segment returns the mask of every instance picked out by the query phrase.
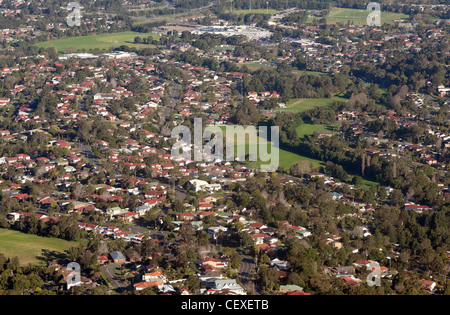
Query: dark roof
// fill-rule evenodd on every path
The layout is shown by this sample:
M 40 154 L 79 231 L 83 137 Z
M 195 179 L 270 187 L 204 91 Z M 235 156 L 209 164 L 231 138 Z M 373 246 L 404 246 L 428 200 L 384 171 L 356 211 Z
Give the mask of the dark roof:
M 113 260 L 125 260 L 125 259 L 124 255 L 121 252 L 117 251 L 113 251 L 115 252 L 111 252 L 110 255 Z

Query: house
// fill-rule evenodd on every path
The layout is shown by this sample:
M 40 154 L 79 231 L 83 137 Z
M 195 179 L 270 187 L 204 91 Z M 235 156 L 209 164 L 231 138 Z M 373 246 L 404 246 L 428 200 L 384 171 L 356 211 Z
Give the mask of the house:
M 158 292 L 161 294 L 172 294 L 176 293 L 176 291 L 173 287 L 173 286 L 168 284 L 164 284 L 162 285 L 158 285 Z
M 159 271 L 157 270 L 152 272 L 146 273 L 144 273 L 142 277 L 142 281 L 151 282 L 161 282 L 163 283 L 167 282 L 167 276 Z
M 126 260 L 124 255 L 120 252 L 118 251 L 114 251 L 110 253 L 110 255 L 114 263 L 125 263 Z
M 101 255 L 103 256 L 99 256 L 97 260 L 98 264 L 100 265 L 104 264 L 109 260 L 107 256 Z
M 192 213 L 178 213 L 176 214 L 177 220 L 184 221 L 191 221 L 195 219 L 196 217 L 196 215 Z
M 15 222 L 19 220 L 22 215 L 19 213 L 14 212 L 7 214 L 7 216 L 6 217 L 9 222 Z
M 291 291 L 286 293 L 286 295 L 301 295 L 308 296 L 312 294 L 308 293 L 307 293 L 303 291 L 295 290 L 296 291 Z
M 352 284 L 357 284 L 361 283 L 361 280 L 357 278 L 352 275 L 348 276 L 346 275 L 344 276 L 340 276 L 339 278 L 343 280 L 345 284 L 354 285 Z
M 139 214 L 132 212 L 125 212 L 127 213 L 123 213 L 117 216 L 118 220 L 120 220 L 126 222 L 132 222 L 139 217 Z
M 203 219 L 210 215 L 214 216 L 218 215 L 214 212 L 210 211 L 205 211 L 199 214 L 199 219 Z
M 422 279 L 421 282 L 423 286 L 425 289 L 426 290 L 431 292 L 432 290 L 433 292 L 436 286 L 436 282 L 431 280 L 426 280 Z
M 113 207 L 106 210 L 106 215 L 111 219 L 115 216 L 117 216 L 124 213 L 128 212 L 128 209 L 123 209 L 119 207 Z
M 303 291 L 303 288 L 296 285 L 280 285 L 279 291 L 284 294 L 293 292 L 298 291 Z
M 227 260 L 228 259 L 219 259 L 210 257 L 206 257 L 206 258 L 202 260 L 202 265 L 203 267 L 208 266 L 208 265 L 213 267 L 216 269 L 222 269 L 226 268 L 228 263 Z
M 287 261 L 284 261 L 277 258 L 271 260 L 271 266 L 275 266 L 280 270 L 289 270 L 288 263 Z
M 220 198 L 216 196 L 208 196 L 200 200 L 203 202 L 206 203 L 213 203 L 217 202 Z
M 195 180 L 190 180 L 189 182 L 191 186 L 194 190 L 196 192 L 203 191 L 207 191 L 211 192 L 214 191 L 218 191 L 221 189 L 221 185 L 219 184 L 209 184 L 208 182 L 201 180 L 193 179 Z
M 353 265 L 357 267 L 366 267 L 366 268 L 370 265 L 370 261 L 363 260 L 359 260 L 353 263 Z
M 198 207 L 198 210 L 201 211 L 209 210 L 213 208 L 213 206 L 211 204 L 207 203 L 200 203 Z
M 270 237 L 268 234 L 260 233 L 256 233 L 258 234 L 254 234 L 250 235 L 253 240 L 254 240 L 256 246 L 257 245 L 264 243 L 264 241 Z
M 241 285 L 237 284 L 236 280 L 234 279 L 214 279 L 214 280 L 206 282 L 205 286 L 210 289 L 213 290 L 211 293 L 225 293 L 226 291 L 230 292 L 230 291 L 234 293 L 235 294 L 241 295 L 245 295 L 245 292 Z
M 296 234 L 298 234 L 298 236 L 297 237 L 301 239 L 305 237 L 308 237 L 312 235 L 313 234 L 309 231 L 304 229 L 296 229 L 294 226 L 293 228 Z
M 450 88 L 446 87 L 442 85 L 441 85 L 439 86 L 438 87 L 438 94 L 442 97 L 449 93 L 450 92 Z
M 410 204 L 405 205 L 405 207 L 406 211 L 416 211 L 418 213 L 423 213 L 421 212 L 429 210 L 431 209 L 427 206 L 423 205 Z
M 147 282 L 143 281 L 145 282 L 141 282 L 133 284 L 134 289 L 137 291 L 141 291 L 148 288 L 153 287 L 157 287 L 163 285 L 163 282 L 159 281 L 153 282 Z
M 190 295 L 189 291 L 184 288 L 181 288 L 180 291 L 180 295 Z
M 212 236 L 213 239 L 216 239 L 219 233 L 223 232 L 227 232 L 229 230 L 225 227 L 221 226 L 216 226 L 214 227 L 210 227 L 205 231 L 208 233 Z

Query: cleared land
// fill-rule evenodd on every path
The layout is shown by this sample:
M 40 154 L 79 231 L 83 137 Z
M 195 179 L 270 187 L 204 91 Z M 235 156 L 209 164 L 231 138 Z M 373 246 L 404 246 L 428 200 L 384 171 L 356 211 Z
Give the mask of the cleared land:
M 340 125 L 339 123 L 335 123 L 335 124 L 328 125 L 312 124 L 303 124 L 296 128 L 297 134 L 300 138 L 304 137 L 306 135 L 310 135 L 317 131 L 327 131 L 332 133 L 336 132 Z
M 341 8 L 333 7 L 330 13 L 325 17 L 328 24 L 345 23 L 349 21 L 356 25 L 367 25 L 367 17 L 370 11 L 366 10 L 355 9 Z M 381 11 L 381 24 L 388 24 L 393 22 L 397 19 L 409 19 L 409 16 L 405 14 L 396 13 Z M 313 19 L 321 19 L 318 17 L 311 17 L 306 21 L 311 23 Z
M 27 265 L 30 263 L 33 265 L 44 265 L 47 260 L 66 257 L 66 251 L 71 247 L 77 247 L 80 242 L 72 242 L 60 239 L 54 238 L 41 237 L 36 235 L 23 233 L 22 232 L 5 229 L 0 229 L 0 253 L 3 253 L 7 257 L 11 258 L 17 256 L 21 265 Z
M 334 98 L 320 99 L 292 99 L 287 102 L 286 107 L 287 108 L 277 109 L 277 111 L 284 111 L 291 112 L 295 113 L 302 112 L 312 109 L 316 107 L 323 107 L 321 106 L 329 107 L 333 104 L 334 100 L 341 102 L 347 101 L 347 99 L 339 97 L 332 97 Z
M 279 148 L 279 166 L 286 168 L 284 169 L 289 169 L 294 163 L 302 161 L 308 161 L 312 163 L 314 167 L 323 166 L 325 164 L 321 161 L 313 159 L 288 151 Z M 243 144 L 239 145 L 235 144 L 235 150 L 242 149 L 244 146 L 246 154 L 249 154 L 249 150 L 251 149 L 258 153 L 258 148 L 259 148 L 257 144 L 247 144 L 243 145 Z M 240 161 L 245 164 L 254 167 L 261 167 L 261 165 L 270 164 L 270 162 L 264 162 L 259 159 L 259 155 L 257 161 L 249 161 L 249 157 L 246 155 L 246 161 Z M 268 145 L 268 151 L 270 155 L 270 142 Z
M 256 71 L 262 68 L 275 68 L 272 66 L 263 64 L 258 62 L 253 61 L 251 62 L 238 63 L 237 65 L 241 67 L 245 66 L 251 71 Z
M 259 167 L 263 164 L 270 164 L 270 161 L 264 162 L 259 159 L 259 145 L 260 137 L 257 138 L 258 143 L 256 143 L 255 139 L 251 139 L 251 140 L 246 137 L 238 136 L 240 137 L 235 137 L 235 156 L 238 149 L 239 150 L 245 150 L 246 157 L 244 161 L 240 161 L 245 164 L 252 167 Z M 285 169 L 289 169 L 294 163 L 305 160 L 310 162 L 316 167 L 322 166 L 325 164 L 321 161 L 313 159 L 288 151 L 279 148 L 279 165 L 284 167 Z M 249 161 L 248 155 L 251 149 L 253 152 L 257 152 L 258 157 L 256 161 Z M 267 151 L 269 155 L 271 152 L 271 144 L 272 143 L 268 142 L 268 147 Z M 226 126 L 220 126 L 221 129 L 224 130 Z M 226 134 L 224 131 L 224 139 L 226 139 Z
M 45 48 L 54 47 L 59 52 L 68 52 L 68 50 L 78 51 L 94 49 L 108 49 L 125 45 L 132 47 L 142 48 L 145 47 L 152 47 L 152 45 L 146 44 L 135 44 L 133 39 L 137 36 L 142 38 L 151 36 L 157 41 L 161 36 L 156 33 L 142 33 L 129 31 L 127 32 L 123 32 L 108 34 L 91 35 L 60 39 L 37 43 L 36 46 Z

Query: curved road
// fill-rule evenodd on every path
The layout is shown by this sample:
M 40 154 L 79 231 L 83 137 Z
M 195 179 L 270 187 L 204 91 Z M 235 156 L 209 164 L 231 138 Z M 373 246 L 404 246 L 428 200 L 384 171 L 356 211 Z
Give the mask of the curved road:
M 108 264 L 101 267 L 101 271 L 105 276 L 105 277 L 109 279 L 113 289 L 118 293 L 120 293 L 124 291 L 128 286 L 123 282 L 118 277 L 115 272 L 115 268 L 119 267 L 123 264 L 121 263 L 111 263 L 113 264 Z

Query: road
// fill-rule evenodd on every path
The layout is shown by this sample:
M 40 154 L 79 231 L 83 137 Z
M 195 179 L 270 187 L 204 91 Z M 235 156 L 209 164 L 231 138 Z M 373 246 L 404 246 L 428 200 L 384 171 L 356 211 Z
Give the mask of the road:
M 177 83 L 173 82 L 171 82 L 171 88 L 170 99 L 169 103 L 164 109 L 160 116 L 160 123 L 161 127 L 165 124 L 167 120 L 170 116 L 172 112 L 175 108 L 181 91 L 181 85 Z
M 252 271 L 255 270 L 256 266 L 254 259 L 250 256 L 249 255 L 241 254 L 242 259 L 238 273 L 238 278 L 244 287 L 248 292 L 252 292 L 256 295 L 259 294 L 257 288 L 256 290 L 255 282 L 252 278 Z
M 84 153 L 83 154 L 88 162 L 97 168 L 101 168 L 102 166 L 102 165 L 99 159 L 95 157 L 90 146 L 86 144 L 82 143 L 80 143 L 80 151 Z
M 113 289 L 118 293 L 120 293 L 124 291 L 128 286 L 123 282 L 119 279 L 115 272 L 115 268 L 117 268 L 121 266 L 123 264 L 119 263 L 115 263 L 111 264 L 108 264 L 101 267 L 101 271 L 105 276 L 105 277 L 109 279 Z
M 179 186 L 176 186 L 175 189 L 175 200 L 184 201 L 187 195 L 186 190 Z

